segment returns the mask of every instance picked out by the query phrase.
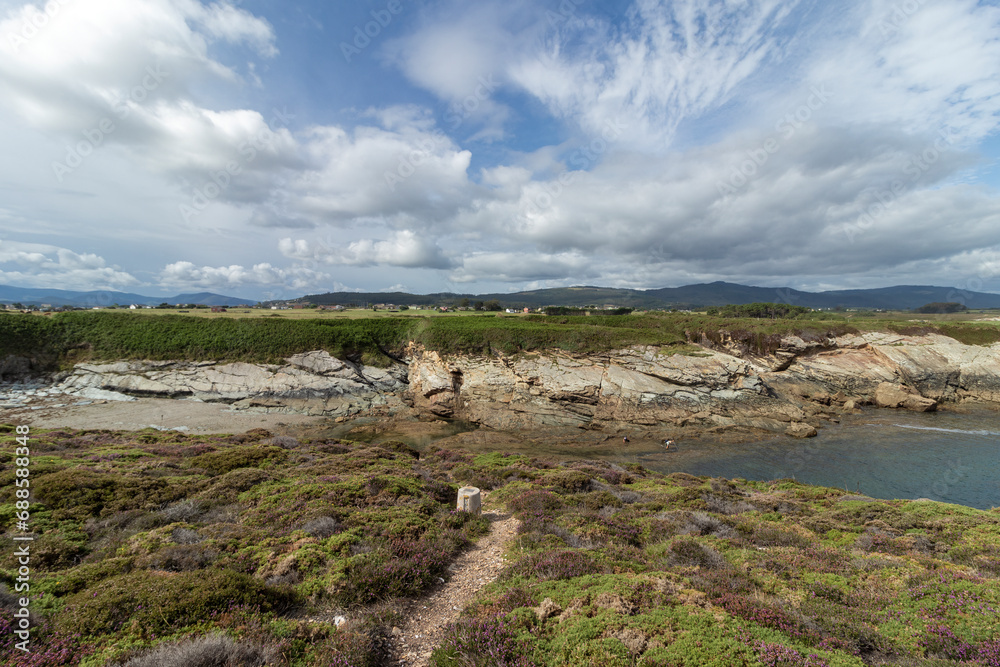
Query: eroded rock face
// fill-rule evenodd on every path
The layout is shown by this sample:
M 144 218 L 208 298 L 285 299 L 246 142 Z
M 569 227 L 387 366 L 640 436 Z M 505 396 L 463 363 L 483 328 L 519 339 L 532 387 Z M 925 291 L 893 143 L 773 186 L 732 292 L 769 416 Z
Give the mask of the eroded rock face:
M 133 396 L 155 396 L 225 402 L 241 408 L 347 417 L 365 413 L 413 410 L 420 415 L 463 419 L 497 429 L 568 427 L 598 429 L 623 425 L 715 428 L 746 427 L 809 438 L 823 421 L 866 404 L 922 411 L 935 409 L 939 404 L 975 402 L 1000 406 L 1000 345 L 976 347 L 935 335 L 917 337 L 886 333 L 868 333 L 807 341 L 792 336 L 782 340 L 775 354 L 763 358 L 751 357 L 735 345 L 688 355 L 668 354 L 656 346 L 638 346 L 601 355 L 581 356 L 555 351 L 506 357 L 443 356 L 412 344 L 407 352 L 408 362 L 385 369 L 360 366 L 319 351 L 291 356 L 284 365 L 200 362 L 122 362 L 107 364 L 80 364 L 59 388 L 80 393 L 107 391 Z
M 903 408 L 909 410 L 923 412 L 934 411 L 937 407 L 937 401 L 921 396 L 901 385 L 886 382 L 879 385 L 875 391 L 874 402 L 878 407 L 893 408 Z
M 872 403 L 919 411 L 934 410 L 940 402 L 975 402 L 1000 404 L 1000 345 L 973 348 L 939 335 L 917 337 L 875 332 L 806 342 L 796 336 L 783 339 L 775 355 L 764 358 L 748 358 L 735 346 L 721 346 L 729 351 L 708 350 L 696 356 L 664 355 L 657 347 L 637 347 L 588 358 L 561 353 L 528 354 L 512 359 L 448 358 L 416 348 L 411 349 L 409 399 L 418 410 L 448 417 L 458 417 L 499 429 L 553 426 L 599 427 L 615 423 L 715 427 L 740 426 L 787 433 L 796 437 L 812 437 L 821 421 Z M 886 387 L 905 387 L 898 396 Z
M 438 353 L 411 348 L 409 399 L 418 410 L 464 419 L 500 429 L 564 426 L 591 427 L 617 421 L 650 426 L 665 422 L 679 424 L 697 423 L 708 426 L 749 425 L 783 430 L 785 423 L 806 418 L 801 410 L 774 396 L 760 374 L 766 367 L 722 353 L 705 353 L 701 356 L 665 355 L 657 347 L 636 347 L 599 357 L 580 357 L 563 353 L 529 354 L 513 359 L 489 359 L 465 357 L 442 358 Z
M 225 402 L 238 407 L 274 411 L 336 416 L 348 416 L 364 412 L 374 407 L 402 407 L 399 395 L 406 386 L 406 367 L 402 364 L 386 369 L 359 366 L 331 357 L 325 350 L 291 356 L 286 365 L 263 365 L 243 363 L 183 362 L 120 362 L 109 364 L 78 364 L 71 375 L 60 384 L 59 388 L 69 393 L 92 394 L 96 390 L 116 392 L 125 395 L 193 399 L 208 402 Z

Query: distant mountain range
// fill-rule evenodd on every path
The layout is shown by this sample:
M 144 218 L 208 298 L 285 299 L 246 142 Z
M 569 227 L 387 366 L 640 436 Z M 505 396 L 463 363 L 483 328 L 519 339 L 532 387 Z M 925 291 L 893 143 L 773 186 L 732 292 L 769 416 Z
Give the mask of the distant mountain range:
M 601 306 L 610 305 L 643 309 L 674 308 L 684 309 L 761 302 L 773 302 L 817 308 L 864 308 L 894 310 L 908 310 L 935 302 L 959 302 L 969 308 L 1000 308 L 1000 294 L 964 291 L 948 287 L 922 286 L 898 286 L 885 288 L 830 291 L 814 293 L 785 288 L 766 288 L 720 282 L 679 287 L 643 290 L 590 287 L 555 288 L 512 293 L 474 294 L 441 293 L 418 295 L 402 292 L 380 293 L 357 293 L 343 292 L 309 295 L 296 300 L 323 305 L 360 305 L 380 303 L 402 305 L 455 305 L 468 298 L 470 302 L 496 300 L 506 307 L 579 306 Z
M 343 292 L 309 295 L 292 301 L 331 305 L 362 305 L 383 303 L 401 305 L 456 305 L 466 298 L 471 302 L 496 300 L 506 307 L 577 306 L 581 307 L 610 305 L 642 309 L 675 308 L 683 309 L 760 302 L 774 302 L 818 308 L 865 308 L 895 310 L 909 310 L 934 302 L 959 302 L 970 308 L 1000 308 L 1000 294 L 964 291 L 948 287 L 920 286 L 898 286 L 885 288 L 831 291 L 814 293 L 785 288 L 765 288 L 722 282 L 644 290 L 591 287 L 556 288 L 510 293 L 471 294 L 441 293 L 421 295 L 402 292 L 353 293 Z M 243 306 L 254 305 L 255 301 L 205 292 L 153 297 L 114 291 L 75 291 L 7 286 L 0 285 L 0 303 L 86 307 L 120 305 L 196 304 L 209 306 L 222 305 Z
M 190 304 L 212 306 L 231 305 L 236 306 L 255 305 L 256 301 L 220 295 L 206 292 L 165 297 L 152 297 L 129 293 L 110 291 L 94 291 L 84 292 L 53 289 L 16 287 L 0 285 L 0 303 L 32 305 L 71 306 L 88 308 L 98 306 L 108 306 L 116 304 L 126 306 L 134 304 L 155 306 L 165 302 L 171 304 Z

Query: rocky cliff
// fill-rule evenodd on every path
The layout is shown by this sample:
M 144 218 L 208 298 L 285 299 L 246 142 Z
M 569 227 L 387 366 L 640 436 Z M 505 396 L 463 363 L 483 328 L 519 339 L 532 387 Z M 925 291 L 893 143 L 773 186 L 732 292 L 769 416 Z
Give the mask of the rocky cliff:
M 125 396 L 142 396 L 191 399 L 203 401 L 228 403 L 241 408 L 345 417 L 378 409 L 405 409 L 400 397 L 406 387 L 407 367 L 401 364 L 385 369 L 362 366 L 334 358 L 323 350 L 291 356 L 285 365 L 263 365 L 242 363 L 133 361 L 108 364 L 78 364 L 70 375 L 56 387 L 66 393 L 97 399 L 113 399 Z
M 557 353 L 526 355 L 514 359 L 443 358 L 435 352 L 412 349 L 407 397 L 418 410 L 448 417 L 457 417 L 501 429 L 547 425 L 597 427 L 615 423 L 713 427 L 741 426 L 789 433 L 800 437 L 812 435 L 821 422 L 865 403 L 923 411 L 936 409 L 940 403 L 979 403 L 1000 405 L 1000 344 L 989 347 L 969 346 L 939 335 L 917 337 L 880 333 L 869 333 L 808 342 L 794 336 L 784 338 L 778 351 L 766 357 L 749 357 L 737 348 L 707 349 L 694 355 L 666 354 L 657 347 L 630 348 L 598 357 L 578 357 Z
M 462 419 L 498 429 L 553 427 L 601 428 L 618 425 L 717 428 L 747 427 L 807 437 L 824 421 L 864 404 L 928 411 L 942 405 L 977 403 L 1000 406 L 1000 346 L 969 346 L 939 335 L 916 337 L 882 333 L 868 333 L 813 341 L 787 336 L 773 355 L 756 358 L 725 342 L 693 354 L 672 354 L 656 347 L 636 347 L 594 356 L 578 356 L 554 351 L 493 358 L 441 355 L 414 345 L 408 349 L 407 363 L 380 370 L 339 360 L 322 351 L 294 355 L 283 365 L 199 362 L 121 362 L 110 364 L 81 364 L 58 386 L 62 391 L 98 398 L 108 394 L 170 397 L 225 402 L 247 409 L 329 415 L 342 418 L 368 413 L 404 413 Z

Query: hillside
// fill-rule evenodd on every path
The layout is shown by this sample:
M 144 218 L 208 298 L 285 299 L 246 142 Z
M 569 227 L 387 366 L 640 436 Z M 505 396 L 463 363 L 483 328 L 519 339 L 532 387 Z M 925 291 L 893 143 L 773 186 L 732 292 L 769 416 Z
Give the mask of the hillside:
M 0 303 L 31 305 L 39 306 L 45 303 L 54 307 L 67 306 L 90 308 L 95 307 L 105 307 L 117 304 L 125 306 L 132 304 L 154 306 L 164 303 L 175 304 L 190 304 L 211 306 L 220 305 L 255 305 L 255 301 L 206 292 L 168 296 L 152 297 L 131 293 L 112 291 L 95 291 L 83 292 L 57 289 L 16 287 L 0 285 Z
M 65 431 L 31 433 L 31 608 L 34 618 L 29 659 L 12 647 L 17 596 L 0 591 L 0 662 L 36 665 L 192 665 L 209 652 L 254 664 L 311 666 L 389 664 L 398 627 L 408 627 L 408 601 L 453 576 L 450 566 L 462 550 L 490 529 L 489 521 L 452 510 L 460 483 L 490 490 L 488 509 L 512 512 L 520 521 L 519 534 L 506 545 L 507 567 L 456 615 L 430 659 L 432 665 L 606 666 L 703 665 L 1000 665 L 1000 586 L 1000 513 L 923 501 L 884 501 L 788 481 L 754 482 L 655 474 L 639 466 L 590 461 L 552 461 L 498 453 L 477 455 L 437 448 L 419 452 L 397 442 L 368 443 L 273 435 L 259 429 L 238 437 L 149 432 Z M 15 512 L 15 446 L 13 428 L 1 426 L 0 514 L 10 540 Z M 0 576 L 7 589 L 15 586 L 16 562 L 7 555 Z
M 325 305 L 392 303 L 398 305 L 453 305 L 467 299 L 471 302 L 496 300 L 506 307 L 528 307 L 535 308 L 553 305 L 582 307 L 611 305 L 641 309 L 698 308 L 760 302 L 776 302 L 815 308 L 861 308 L 891 310 L 907 310 L 935 301 L 960 301 L 969 308 L 1000 308 L 1000 295 L 996 294 L 962 291 L 950 287 L 907 286 L 812 293 L 786 288 L 755 287 L 722 282 L 671 288 L 642 290 L 589 287 L 555 288 L 509 293 L 467 294 L 441 293 L 418 295 L 406 293 L 329 293 L 304 296 L 302 301 Z

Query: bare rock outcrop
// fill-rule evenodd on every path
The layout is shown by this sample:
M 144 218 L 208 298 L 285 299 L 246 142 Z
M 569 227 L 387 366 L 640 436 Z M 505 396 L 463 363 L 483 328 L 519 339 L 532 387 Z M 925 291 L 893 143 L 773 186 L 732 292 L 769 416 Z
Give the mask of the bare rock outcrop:
M 909 410 L 923 412 L 934 411 L 937 407 L 937 401 L 921 396 L 901 385 L 886 382 L 879 385 L 875 391 L 874 400 L 876 406 L 887 408 L 901 408 Z
M 435 352 L 411 347 L 409 401 L 420 411 L 472 421 L 498 429 L 562 426 L 591 427 L 617 422 L 651 426 L 665 422 L 680 425 L 695 423 L 707 426 L 730 426 L 735 424 L 782 430 L 788 422 L 805 419 L 803 412 L 774 396 L 760 374 L 766 367 L 722 353 L 703 353 L 698 356 L 666 355 L 653 346 L 619 350 L 600 357 L 577 356 L 564 353 L 528 354 L 513 358 L 452 357 L 445 359 Z
M 70 394 L 93 395 L 96 390 L 114 392 L 126 395 L 192 399 L 201 401 L 229 403 L 237 407 L 273 412 L 290 412 L 334 416 L 350 416 L 368 411 L 374 407 L 403 408 L 399 395 L 406 386 L 406 365 L 399 364 L 387 369 L 364 367 L 334 358 L 325 351 L 316 351 L 292 356 L 284 365 L 266 365 L 243 363 L 130 361 L 107 364 L 78 364 L 71 375 L 59 385 L 59 389 Z
M 818 430 L 812 425 L 800 422 L 795 422 L 797 423 L 790 424 L 785 431 L 785 434 L 797 438 L 806 438 L 818 436 Z

